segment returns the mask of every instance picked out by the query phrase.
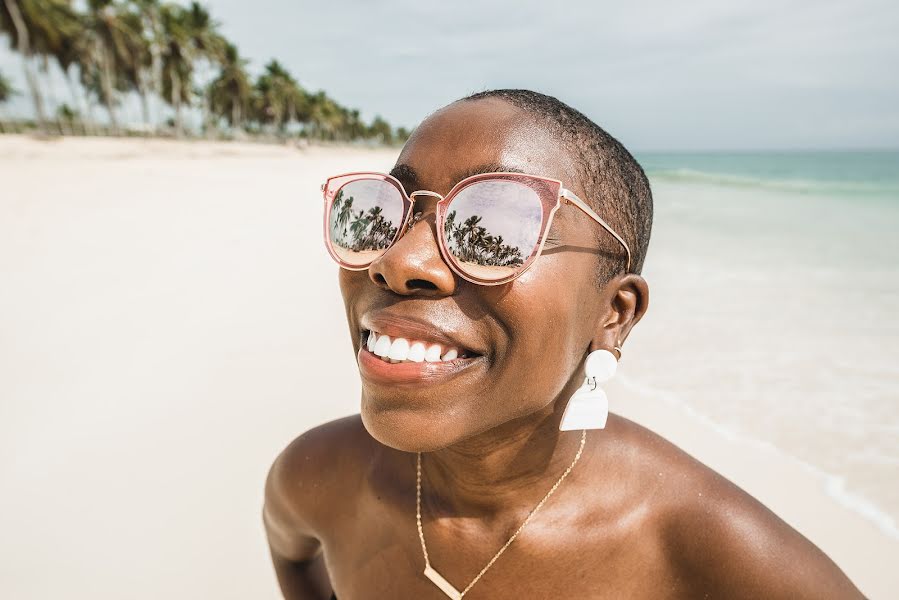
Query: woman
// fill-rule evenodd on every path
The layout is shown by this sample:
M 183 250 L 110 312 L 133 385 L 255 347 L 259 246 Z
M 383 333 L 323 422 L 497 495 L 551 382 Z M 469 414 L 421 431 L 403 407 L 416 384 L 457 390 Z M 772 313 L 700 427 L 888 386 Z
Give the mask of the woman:
M 522 89 L 478 93 L 441 109 L 421 123 L 403 149 L 391 175 L 356 173 L 331 178 L 323 187 L 326 203 L 325 239 L 340 267 L 340 284 L 362 379 L 361 414 L 323 425 L 301 435 L 276 459 L 267 481 L 264 518 L 277 576 L 286 598 L 394 599 L 491 598 L 860 598 L 860 592 L 820 550 L 743 491 L 652 432 L 607 412 L 601 383 L 612 376 L 625 339 L 648 309 L 648 285 L 640 275 L 652 225 L 652 199 L 644 172 L 621 145 L 582 114 L 553 98 Z

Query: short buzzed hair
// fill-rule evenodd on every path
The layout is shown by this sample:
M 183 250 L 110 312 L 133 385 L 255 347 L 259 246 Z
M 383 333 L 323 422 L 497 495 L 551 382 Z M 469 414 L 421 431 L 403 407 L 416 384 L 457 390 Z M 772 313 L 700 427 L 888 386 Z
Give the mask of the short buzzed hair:
M 629 273 L 641 273 L 649 243 L 653 214 L 653 201 L 649 182 L 641 166 L 621 143 L 583 114 L 554 97 L 523 89 L 499 89 L 478 92 L 461 99 L 463 101 L 491 98 L 501 99 L 527 112 L 549 127 L 577 159 L 580 180 L 587 197 L 583 199 L 622 236 L 630 248 L 632 257 Z M 608 281 L 615 273 L 602 273 L 602 282 Z

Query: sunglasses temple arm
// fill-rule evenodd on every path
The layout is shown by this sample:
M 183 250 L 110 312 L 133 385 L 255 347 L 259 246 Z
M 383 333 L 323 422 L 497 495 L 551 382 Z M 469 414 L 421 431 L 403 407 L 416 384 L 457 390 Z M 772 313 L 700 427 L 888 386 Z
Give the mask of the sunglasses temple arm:
M 631 253 L 629 247 L 620 235 L 616 232 L 581 199 L 568 189 L 563 188 L 561 191 L 561 196 L 566 203 L 572 204 L 598 223 L 610 233 L 625 249 L 627 256 L 627 263 L 625 273 L 629 272 L 631 261 Z

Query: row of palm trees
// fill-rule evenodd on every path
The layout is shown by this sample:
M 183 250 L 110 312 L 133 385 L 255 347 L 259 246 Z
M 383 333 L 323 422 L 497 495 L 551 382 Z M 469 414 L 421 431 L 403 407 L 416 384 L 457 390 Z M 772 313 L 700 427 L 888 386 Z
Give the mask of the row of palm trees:
M 272 59 L 255 80 L 247 70 L 248 61 L 240 55 L 238 48 L 223 36 L 209 11 L 197 1 L 185 6 L 162 0 L 86 0 L 80 12 L 71 0 L 0 0 L 0 34 L 7 34 L 11 47 L 22 57 L 27 87 L 38 127 L 46 131 L 49 123 L 44 92 L 49 66 L 55 63 L 66 77 L 73 106 L 66 103 L 57 110 L 57 119 L 80 119 L 85 129 L 97 126 L 92 112 L 99 103 L 105 107 L 109 128 L 114 134 L 123 132 L 119 112 L 126 97 L 131 94 L 139 96 L 144 130 L 185 134 L 185 112 L 200 112 L 201 129 L 207 133 L 218 131 L 269 133 L 332 140 L 375 139 L 388 143 L 405 140 L 409 133 L 403 128 L 394 129 L 380 116 L 365 124 L 357 110 L 344 107 L 322 91 L 308 92 L 282 64 Z M 0 73 L 0 104 L 14 92 Z
M 482 217 L 475 214 L 468 215 L 461 224 L 456 224 L 457 213 L 454 209 L 447 215 L 444 225 L 444 231 L 451 251 L 459 260 L 485 266 L 517 267 L 523 265 L 524 259 L 520 247 L 506 244 L 502 235 L 498 234 L 494 235 L 481 225 Z

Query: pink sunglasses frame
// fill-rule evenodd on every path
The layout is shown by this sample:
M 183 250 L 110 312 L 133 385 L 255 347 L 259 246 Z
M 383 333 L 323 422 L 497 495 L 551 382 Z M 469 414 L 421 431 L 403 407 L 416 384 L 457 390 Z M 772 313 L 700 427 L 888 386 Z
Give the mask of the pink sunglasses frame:
M 575 206 L 610 233 L 623 247 L 627 255 L 626 273 L 630 271 L 631 253 L 628 246 L 619 234 L 600 217 L 581 199 L 562 185 L 560 180 L 534 175 L 512 172 L 496 172 L 473 175 L 460 181 L 444 196 L 432 191 L 420 190 L 407 194 L 401 183 L 392 175 L 376 172 L 352 172 L 329 177 L 321 187 L 324 199 L 324 236 L 327 250 L 331 256 L 342 268 L 353 271 L 367 270 L 377 258 L 364 265 L 351 265 L 340 258 L 333 248 L 330 236 L 330 211 L 339 190 L 353 181 L 374 180 L 387 182 L 398 190 L 404 203 L 402 224 L 397 228 L 397 234 L 383 252 L 390 249 L 404 234 L 412 216 L 416 196 L 426 196 L 438 199 L 436 206 L 436 228 L 441 256 L 454 273 L 469 282 L 481 285 L 500 285 L 514 280 L 526 271 L 540 256 L 555 213 L 563 204 Z M 537 191 L 542 204 L 542 222 L 538 240 L 529 256 L 515 272 L 508 276 L 497 280 L 483 279 L 466 272 L 450 251 L 444 232 L 444 225 L 448 207 L 455 196 L 468 186 L 486 180 L 523 180 L 543 184 L 531 187 Z

